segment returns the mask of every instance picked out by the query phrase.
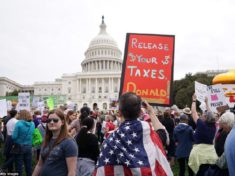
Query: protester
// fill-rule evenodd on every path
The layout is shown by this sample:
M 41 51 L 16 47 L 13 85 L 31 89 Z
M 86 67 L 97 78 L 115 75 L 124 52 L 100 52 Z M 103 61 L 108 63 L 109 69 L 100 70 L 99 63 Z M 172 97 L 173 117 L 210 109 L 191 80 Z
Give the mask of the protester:
M 235 174 L 235 169 L 234 165 L 235 161 L 235 124 L 227 137 L 225 144 L 225 152 L 227 164 L 229 172 L 229 174 L 230 176 L 234 176 Z
M 80 113 L 79 118 L 73 121 L 68 128 L 70 134 L 73 130 L 74 128 L 75 130 L 75 134 L 77 134 L 79 132 L 82 120 L 83 120 L 87 117 L 89 116 L 90 112 L 90 108 L 86 106 L 85 106 L 80 109 Z
M 102 143 L 103 141 L 103 134 L 101 133 L 102 127 L 102 121 L 101 116 L 103 112 L 101 111 L 100 115 L 99 113 L 97 117 L 96 130 L 96 134 L 98 138 L 99 143 Z
M 196 128 L 196 123 L 193 119 L 191 113 L 192 115 L 192 113 L 189 107 L 187 107 L 183 109 L 183 113 L 187 115 L 189 120 L 188 119 L 188 123 L 193 129 L 194 131 Z
M 45 114 L 41 117 L 41 121 L 37 128 L 38 128 L 41 135 L 43 139 L 44 139 L 46 131 L 47 117 L 47 115 Z M 40 145 L 36 147 L 36 159 L 38 162 L 40 155 L 40 151 L 41 145 Z
M 48 116 L 46 132 L 45 138 L 42 146 L 39 160 L 34 170 L 33 175 L 36 176 L 41 175 L 46 176 L 57 175 L 64 176 L 62 175 L 76 176 L 76 170 L 78 150 L 75 140 L 68 135 L 66 120 L 64 115 L 62 111 L 58 110 L 53 110 L 49 112 Z
M 113 133 L 114 128 L 115 130 L 115 125 L 113 124 L 112 117 L 111 115 L 106 115 L 105 118 L 105 123 L 106 121 L 105 125 L 104 129 L 105 127 L 104 131 L 105 131 L 104 136 L 105 138 L 109 138 L 107 137 L 109 136 L 112 131 Z
M 7 115 L 2 118 L 3 126 L 3 133 L 2 131 L 4 138 L 5 140 L 7 136 L 7 131 L 6 126 L 7 122 L 11 119 L 10 110 L 8 110 L 7 113 Z
M 69 129 L 70 127 L 70 126 L 74 120 L 75 121 L 77 119 L 77 115 L 76 112 L 75 112 L 72 110 L 68 110 L 66 116 L 66 121 Z M 77 130 L 73 129 L 69 131 L 69 134 L 73 137 L 75 137 L 76 133 L 76 131 Z
M 214 114 L 210 111 L 208 103 L 208 99 L 205 100 L 207 111 L 203 113 L 202 117 L 200 119 L 196 110 L 196 97 L 195 93 L 192 97 L 192 108 L 191 106 L 193 120 L 196 124 L 196 129 L 194 135 L 194 140 L 195 144 L 190 154 L 189 161 L 189 165 L 193 172 L 198 175 L 202 175 L 206 174 L 204 173 L 212 163 L 214 165 L 218 158 L 217 154 L 216 154 L 213 142 L 216 130 Z
M 173 175 L 169 164 L 165 155 L 162 143 L 157 133 L 155 133 L 150 124 L 144 121 L 137 120 L 140 114 L 141 110 L 141 98 L 135 94 L 129 92 L 122 95 L 119 100 L 119 107 L 120 115 L 124 117 L 124 122 L 121 123 L 120 127 L 111 134 L 103 143 L 97 165 L 97 168 L 95 172 L 95 175 L 136 175 L 157 175 L 162 176 L 169 175 Z M 151 116 L 154 129 L 164 128 L 157 118 L 153 109 L 146 101 L 146 108 L 150 116 Z
M 176 157 L 178 161 L 179 165 L 179 176 L 184 176 L 185 174 L 185 166 L 189 165 L 188 164 L 188 159 L 192 148 L 193 142 L 193 131 L 192 127 L 188 125 L 188 116 L 184 114 L 182 114 L 179 119 L 180 119 L 179 124 L 175 127 L 174 132 L 174 139 L 176 143 Z M 188 174 L 189 176 L 193 176 L 193 174 L 192 170 L 188 167 Z
M 41 120 L 41 112 L 37 110 L 38 111 L 35 111 L 33 116 L 33 120 L 35 127 L 35 128 L 40 124 Z
M 215 164 L 210 166 L 205 174 L 207 174 L 207 176 L 228 176 L 229 174 L 226 162 L 226 157 L 224 153 L 224 147 L 225 141 L 234 124 L 235 119 L 234 118 L 234 114 L 230 112 L 226 112 L 222 114 L 222 115 L 219 119 L 219 129 L 216 135 L 215 140 L 215 144 L 214 144 L 216 152 L 219 157 Z
M 234 124 L 235 120 L 234 118 L 234 114 L 230 112 L 226 112 L 219 118 L 218 123 L 219 121 L 219 129 L 216 135 L 215 140 L 215 148 L 216 152 L 219 157 L 224 153 L 224 147 L 225 141 Z
M 166 146 L 167 154 L 168 159 L 172 167 L 174 164 L 175 148 L 175 143 L 173 137 L 173 132 L 175 127 L 175 123 L 173 118 L 171 118 L 171 110 L 168 108 L 167 108 L 164 113 L 163 116 L 164 117 L 162 121 L 162 123 L 165 127 L 169 135 L 170 142 L 169 145 Z
M 41 119 L 41 123 L 39 124 L 37 128 L 38 128 L 40 132 L 42 137 L 44 138 L 46 133 L 46 129 L 47 123 L 48 115 L 44 114 Z
M 93 172 L 95 168 L 95 164 L 96 164 L 99 153 L 99 150 L 98 139 L 95 134 L 92 134 L 92 130 L 93 130 L 95 126 L 94 119 L 89 117 L 88 117 L 84 119 L 81 124 L 81 129 L 78 134 L 76 138 L 76 140 L 78 145 L 79 151 L 77 163 L 77 171 L 76 175 L 79 176 L 85 176 L 92 175 Z
M 26 173 L 27 176 L 31 176 L 32 174 L 32 140 L 33 134 L 35 127 L 33 122 L 33 118 L 28 110 L 21 110 L 19 113 L 18 118 L 19 120 L 16 124 L 13 133 L 12 138 L 15 144 L 20 144 L 20 153 L 15 154 L 16 170 L 20 176 L 22 175 L 22 168 L 24 162 L 24 165 Z
M 66 121 L 68 125 L 70 125 L 72 121 L 76 119 L 77 115 L 76 112 L 72 111 L 74 110 L 69 110 L 66 115 Z
M 15 126 L 18 121 L 16 117 L 17 115 L 17 111 L 13 109 L 9 112 L 10 116 L 10 118 L 6 124 L 6 132 L 7 132 L 6 136 L 4 149 L 5 161 L 3 165 L 1 167 L 2 169 L 7 171 L 9 172 L 13 172 L 13 167 L 14 159 L 15 159 L 13 154 L 10 153 L 10 151 L 12 147 L 13 143 L 12 136 Z

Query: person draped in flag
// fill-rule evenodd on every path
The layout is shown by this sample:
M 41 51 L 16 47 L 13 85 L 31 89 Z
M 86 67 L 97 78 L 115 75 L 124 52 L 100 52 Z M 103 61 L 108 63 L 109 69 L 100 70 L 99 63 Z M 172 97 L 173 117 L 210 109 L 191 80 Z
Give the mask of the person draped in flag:
M 124 120 L 121 124 L 119 128 L 115 131 L 103 142 L 98 160 L 96 169 L 93 175 L 98 176 L 113 176 L 111 175 L 120 176 L 137 176 L 174 176 L 166 157 L 162 142 L 159 136 L 154 130 L 163 129 L 164 127 L 157 118 L 154 111 L 153 107 L 151 106 L 145 101 L 145 107 L 151 117 L 152 125 L 147 122 L 138 120 L 138 118 L 141 112 L 141 105 L 142 101 L 140 97 L 133 93 L 129 92 L 122 95 L 119 100 L 119 112 L 123 119 Z

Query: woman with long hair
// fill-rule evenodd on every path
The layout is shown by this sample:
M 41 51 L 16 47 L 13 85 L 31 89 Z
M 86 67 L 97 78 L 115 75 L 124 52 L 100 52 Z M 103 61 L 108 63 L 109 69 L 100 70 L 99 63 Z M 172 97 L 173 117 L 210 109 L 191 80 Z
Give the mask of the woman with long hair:
M 32 139 L 35 126 L 33 122 L 33 118 L 28 110 L 21 110 L 18 115 L 18 120 L 19 120 L 16 124 L 13 133 L 12 138 L 14 142 L 15 143 L 20 145 L 20 152 L 16 154 L 15 153 L 16 170 L 20 176 L 22 175 L 22 167 L 24 162 L 26 174 L 27 176 L 31 176 L 32 174 Z
M 80 113 L 79 118 L 73 121 L 72 122 L 69 126 L 68 129 L 70 134 L 71 133 L 72 133 L 75 128 L 75 134 L 76 136 L 79 131 L 81 126 L 81 122 L 84 121 L 82 120 L 89 116 L 90 112 L 91 112 L 89 107 L 83 107 L 80 109 Z
M 74 110 L 69 110 L 66 115 L 66 121 L 68 126 L 68 130 L 69 129 L 73 121 L 75 121 L 77 119 L 77 115 L 76 112 L 72 111 Z M 72 135 L 70 136 L 75 137 L 76 133 L 76 131 L 77 130 L 73 129 L 69 131 L 69 135 Z
M 94 128 L 94 119 L 89 117 L 86 117 L 81 123 L 81 127 L 80 131 L 77 136 L 76 139 L 79 148 L 79 152 L 77 166 L 77 176 L 85 176 L 92 175 L 93 172 L 95 168 L 95 163 L 97 162 L 98 154 L 99 156 L 99 151 L 98 138 L 92 132 L 92 131 Z
M 73 138 L 70 137 L 67 130 L 67 125 L 66 121 L 65 116 L 62 111 L 58 110 L 53 110 L 49 112 L 48 117 L 45 137 L 42 146 L 39 160 L 36 166 L 33 174 L 34 176 L 41 175 L 45 176 L 48 175 L 63 175 L 76 176 L 76 169 L 78 150 L 76 143 Z

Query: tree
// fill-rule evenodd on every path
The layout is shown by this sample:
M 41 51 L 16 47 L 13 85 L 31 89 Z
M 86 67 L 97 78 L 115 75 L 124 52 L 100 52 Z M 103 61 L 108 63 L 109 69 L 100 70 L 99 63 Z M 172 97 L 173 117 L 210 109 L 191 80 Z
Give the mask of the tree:
M 10 92 L 6 92 L 6 96 L 18 96 L 19 91 L 15 89 L 14 91 Z
M 193 75 L 190 73 L 189 73 L 184 76 L 186 77 L 180 80 L 175 80 L 173 84 L 173 104 L 175 104 L 181 109 L 187 106 L 190 107 L 192 102 L 191 103 L 191 98 L 193 94 L 195 89 L 194 87 L 195 81 L 197 81 L 203 84 L 210 85 L 211 85 L 213 77 L 208 76 L 205 74 L 197 74 Z

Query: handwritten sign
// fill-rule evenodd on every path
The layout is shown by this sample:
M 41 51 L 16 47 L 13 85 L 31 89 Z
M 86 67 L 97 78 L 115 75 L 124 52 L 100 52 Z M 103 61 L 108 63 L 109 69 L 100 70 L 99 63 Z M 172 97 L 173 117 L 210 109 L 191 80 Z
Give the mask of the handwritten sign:
M 11 110 L 12 108 L 12 103 L 9 99 L 7 102 L 7 110 Z
M 0 118 L 2 118 L 7 115 L 7 103 L 6 99 L 2 99 L 1 101 L 0 99 Z
M 209 96 L 208 95 L 207 89 L 207 85 L 199 83 L 200 82 L 195 81 L 195 93 L 197 97 L 197 100 L 201 102 L 201 103 L 204 102 L 205 102 L 205 97 Z
M 208 86 L 208 102 L 210 107 L 213 112 L 217 112 L 217 109 L 216 108 L 221 106 L 225 106 L 227 104 L 225 99 L 223 90 L 221 84 L 218 84 L 214 85 Z
M 24 109 L 30 111 L 30 93 L 28 92 L 24 92 L 26 93 L 18 93 L 18 106 L 19 110 L 23 110 Z
M 140 96 L 144 99 L 153 104 L 160 105 L 172 105 L 171 88 L 173 77 L 174 53 L 174 35 L 165 35 L 143 34 L 138 34 L 128 33 L 126 37 L 126 42 L 124 59 L 122 73 L 120 89 L 120 95 L 126 92 L 133 92 Z

